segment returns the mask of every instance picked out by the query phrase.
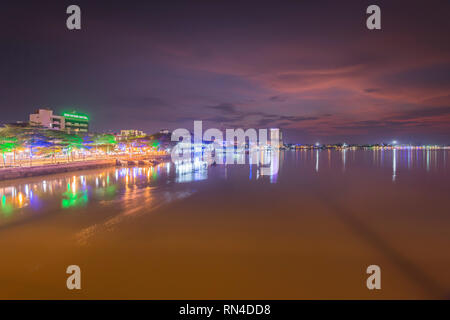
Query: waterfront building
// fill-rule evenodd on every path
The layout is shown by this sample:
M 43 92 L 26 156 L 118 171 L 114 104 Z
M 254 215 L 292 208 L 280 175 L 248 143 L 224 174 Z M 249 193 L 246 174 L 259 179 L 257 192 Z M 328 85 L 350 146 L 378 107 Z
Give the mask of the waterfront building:
M 147 135 L 142 131 L 138 130 L 122 130 L 120 131 L 120 135 L 121 137 L 136 136 L 143 136 Z
M 53 110 L 49 109 L 38 109 L 35 114 L 30 114 L 29 119 L 30 125 L 35 126 L 39 126 L 50 129 L 59 130 L 65 130 L 65 117 L 53 114 Z
M 71 112 L 64 112 L 62 115 L 65 121 L 65 130 L 69 133 L 87 133 L 89 130 L 89 118 L 87 115 L 73 111 Z
M 79 113 L 74 111 L 70 112 L 65 112 L 61 115 L 54 114 L 53 110 L 49 109 L 38 109 L 35 114 L 30 114 L 29 118 L 29 122 L 31 126 L 38 126 L 49 129 L 65 131 L 69 133 L 87 133 L 89 129 L 89 119 L 87 115 Z

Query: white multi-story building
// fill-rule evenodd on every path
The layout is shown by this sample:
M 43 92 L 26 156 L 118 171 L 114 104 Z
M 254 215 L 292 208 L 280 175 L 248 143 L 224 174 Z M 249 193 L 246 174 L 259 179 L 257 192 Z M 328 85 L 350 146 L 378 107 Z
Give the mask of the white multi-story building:
M 143 136 L 146 134 L 142 131 L 138 130 L 121 130 L 120 132 L 120 136 L 124 137 L 127 136 Z
M 38 109 L 35 114 L 30 114 L 29 119 L 31 125 L 40 126 L 51 129 L 60 130 L 65 130 L 65 117 L 56 115 L 53 114 L 53 110 L 47 109 Z

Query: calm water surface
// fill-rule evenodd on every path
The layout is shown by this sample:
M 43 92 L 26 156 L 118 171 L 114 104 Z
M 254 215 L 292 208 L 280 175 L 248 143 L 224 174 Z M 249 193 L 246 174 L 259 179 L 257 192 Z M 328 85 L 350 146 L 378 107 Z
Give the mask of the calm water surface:
M 279 170 L 277 175 L 263 176 L 256 165 L 219 165 L 191 173 L 169 162 L 153 168 L 114 168 L 0 182 L 0 298 L 105 298 L 194 299 L 209 298 L 290 299 L 309 298 L 450 298 L 450 216 L 448 192 L 450 185 L 450 150 L 343 151 L 309 150 L 281 152 L 278 159 Z M 78 264 L 82 270 L 82 291 L 75 292 L 66 289 L 66 266 Z M 365 269 L 372 264 L 380 265 L 382 272 L 382 291 L 367 291 Z

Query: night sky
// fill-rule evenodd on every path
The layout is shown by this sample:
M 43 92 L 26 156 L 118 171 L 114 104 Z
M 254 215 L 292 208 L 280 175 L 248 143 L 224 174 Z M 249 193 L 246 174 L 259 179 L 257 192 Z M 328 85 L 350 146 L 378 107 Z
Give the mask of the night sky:
M 91 129 L 96 132 L 138 129 L 151 133 L 162 129 L 191 128 L 194 120 L 205 120 L 204 127 L 229 128 L 260 128 L 279 127 L 283 129 L 286 142 L 307 143 L 322 142 L 373 143 L 397 140 L 403 143 L 450 143 L 450 1 L 249 1 L 83 1 L 7 1 L 0 6 L 0 104 L 2 112 L 0 123 L 28 120 L 28 115 L 39 107 L 48 107 L 58 111 L 74 109 L 91 115 Z M 82 13 L 82 31 L 69 31 L 66 27 L 66 7 L 71 4 L 80 5 Z M 366 7 L 374 3 L 381 7 L 382 30 L 369 31 L 366 27 Z

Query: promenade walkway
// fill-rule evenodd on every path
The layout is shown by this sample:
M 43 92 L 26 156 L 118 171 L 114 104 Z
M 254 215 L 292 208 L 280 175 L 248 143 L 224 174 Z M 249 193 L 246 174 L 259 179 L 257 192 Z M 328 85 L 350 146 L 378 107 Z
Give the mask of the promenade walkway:
M 143 155 L 130 157 L 127 155 L 125 156 L 118 156 L 99 159 L 78 159 L 73 161 L 67 162 L 48 163 L 35 161 L 32 166 L 23 166 L 7 167 L 0 168 L 0 181 L 3 180 L 14 179 L 60 173 L 72 171 L 84 170 L 101 168 L 110 166 L 114 166 L 117 164 L 117 160 L 129 160 L 131 159 L 135 161 L 146 159 L 167 159 L 168 155 Z

